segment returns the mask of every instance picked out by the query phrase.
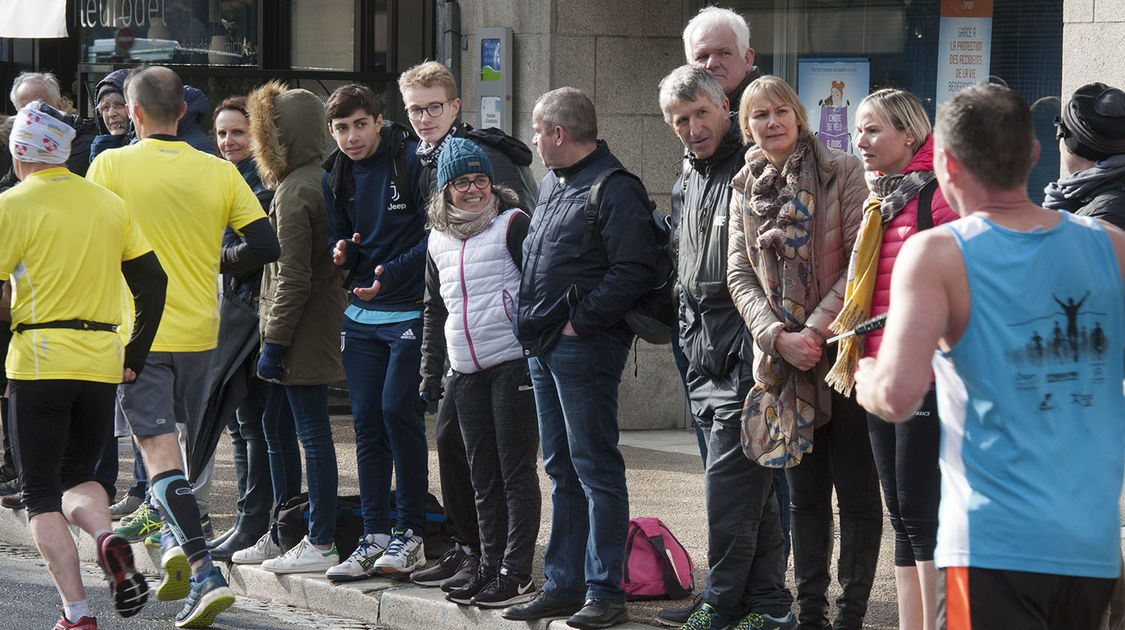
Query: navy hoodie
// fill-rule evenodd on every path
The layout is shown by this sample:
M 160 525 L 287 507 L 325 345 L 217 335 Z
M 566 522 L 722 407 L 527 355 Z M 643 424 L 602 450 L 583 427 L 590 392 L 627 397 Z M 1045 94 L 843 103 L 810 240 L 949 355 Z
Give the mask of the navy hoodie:
M 326 203 L 330 253 L 338 240 L 350 241 L 354 233 L 361 234 L 361 243 L 350 245 L 344 267 L 353 271 L 348 289 L 371 286 L 375 278 L 374 269 L 381 264 L 385 271 L 380 275 L 381 291 L 369 302 L 351 293 L 351 304 L 369 310 L 392 311 L 421 310 L 425 286 L 426 221 L 421 187 L 423 167 L 416 153 L 418 143 L 399 125 L 385 122 L 377 151 L 366 159 L 354 161 L 337 149 L 325 160 L 322 187 Z M 400 151 L 411 189 L 409 200 L 397 190 L 395 173 L 396 163 L 395 155 Z

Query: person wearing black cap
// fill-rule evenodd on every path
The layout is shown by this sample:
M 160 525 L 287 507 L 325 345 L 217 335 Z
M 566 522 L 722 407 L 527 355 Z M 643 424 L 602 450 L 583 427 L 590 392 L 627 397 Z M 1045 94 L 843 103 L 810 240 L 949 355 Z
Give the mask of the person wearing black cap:
M 1064 107 L 1055 122 L 1062 164 L 1069 175 L 1047 186 L 1044 206 L 1051 209 L 1063 209 L 1079 215 L 1099 218 L 1125 229 L 1125 91 L 1100 83 L 1091 83 L 1078 88 Z

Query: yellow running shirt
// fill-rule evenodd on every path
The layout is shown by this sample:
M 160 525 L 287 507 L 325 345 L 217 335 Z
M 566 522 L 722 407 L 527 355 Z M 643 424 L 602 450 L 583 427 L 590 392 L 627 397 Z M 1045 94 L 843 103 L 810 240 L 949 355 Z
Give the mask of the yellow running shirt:
M 13 331 L 16 324 L 81 319 L 120 325 L 123 287 L 120 262 L 137 258 L 152 250 L 120 197 L 60 167 L 34 172 L 21 183 L 0 196 L 0 272 L 13 282 L 12 317 Z M 110 383 L 121 382 L 124 354 L 122 337 L 112 332 L 66 329 L 35 329 L 13 334 L 5 365 L 9 378 L 20 380 L 68 379 Z
M 233 164 L 195 149 L 183 142 L 148 138 L 127 147 L 105 151 L 91 164 L 86 177 L 120 195 L 128 204 L 136 221 L 155 252 L 168 278 L 166 304 L 151 351 L 188 352 L 209 350 L 216 346 L 219 323 L 217 287 L 222 231 L 228 225 L 237 230 L 265 216 L 260 204 Z

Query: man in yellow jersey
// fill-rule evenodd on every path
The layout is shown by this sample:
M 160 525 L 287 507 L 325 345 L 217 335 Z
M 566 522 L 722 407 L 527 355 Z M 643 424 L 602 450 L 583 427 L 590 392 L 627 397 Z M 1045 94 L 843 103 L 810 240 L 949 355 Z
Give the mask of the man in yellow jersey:
M 7 358 L 16 460 L 21 472 L 31 531 L 63 601 L 65 610 L 54 629 L 96 630 L 96 621 L 90 614 L 81 578 L 77 551 L 65 519 L 69 519 L 96 539 L 99 563 L 107 575 L 115 608 L 124 618 L 138 613 L 149 592 L 143 576 L 136 571 L 128 542 L 110 530 L 107 492 L 94 478 L 93 469 L 101 450 L 88 446 L 103 443 L 112 429 L 116 383 L 131 383 L 142 370 L 161 317 L 167 276 L 122 199 L 64 168 L 75 133 L 56 110 L 36 100 L 18 112 L 9 143 L 16 173 L 23 184 L 0 196 L 0 272 L 13 283 L 12 324 L 15 332 Z M 122 273 L 136 301 L 136 322 L 125 348 L 116 330 L 121 321 Z
M 177 122 L 185 111 L 182 80 L 169 68 L 154 66 L 135 69 L 124 84 L 127 106 L 140 142 L 102 153 L 92 164 L 86 176 L 124 198 L 169 277 L 167 301 L 144 373 L 133 387 L 118 389 L 117 434 L 132 433 L 146 460 L 153 499 L 175 538 L 168 537 L 162 557 L 163 578 L 155 594 L 160 600 L 188 599 L 175 621 L 177 627 L 208 627 L 216 615 L 233 603 L 233 596 L 219 570 L 211 564 L 200 524 L 199 509 L 183 471 L 184 463 L 175 432 L 175 422 L 186 422 L 199 412 L 209 355 L 217 343 L 218 321 L 217 272 L 239 273 L 278 259 L 278 241 L 257 199 L 232 163 L 196 150 L 176 138 Z M 245 238 L 238 246 L 222 248 L 222 229 L 230 226 Z

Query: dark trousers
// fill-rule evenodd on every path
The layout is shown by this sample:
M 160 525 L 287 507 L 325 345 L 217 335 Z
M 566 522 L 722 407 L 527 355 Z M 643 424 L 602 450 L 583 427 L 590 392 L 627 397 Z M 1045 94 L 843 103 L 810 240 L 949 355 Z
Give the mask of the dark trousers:
M 840 517 L 840 551 L 837 576 L 843 593 L 837 600 L 837 613 L 832 628 L 858 629 L 862 626 L 875 573 L 881 539 L 882 521 L 879 488 L 866 425 L 866 414 L 854 399 L 833 392 L 831 421 L 814 431 L 813 451 L 804 455 L 800 464 L 787 470 L 791 494 L 792 536 L 799 628 L 820 630 L 829 627 L 827 593 L 829 581 L 829 562 L 833 546 L 832 489 L 836 491 Z
M 741 418 L 744 398 L 753 384 L 751 365 L 739 362 L 728 376 L 721 379 L 708 379 L 689 368 L 687 372 L 691 408 L 695 421 L 707 438 L 707 464 L 704 478 L 708 528 L 708 560 L 710 568 L 702 598 L 718 612 L 724 622 L 732 624 L 751 611 L 783 617 L 790 611 L 793 599 L 784 582 L 786 567 L 785 546 L 779 518 L 779 507 L 772 481 L 773 472 L 744 456 L 741 440 Z
M 266 531 L 271 521 L 272 486 L 269 462 L 263 428 L 263 416 L 266 404 L 266 383 L 255 376 L 250 376 L 247 381 L 247 393 L 228 425 L 228 429 L 232 442 L 232 453 L 239 491 L 235 526 L 242 532 L 257 537 Z
M 457 406 L 453 401 L 450 375 L 443 377 L 443 388 L 447 395 L 439 401 L 436 420 L 436 446 L 446 531 L 455 542 L 470 548 L 475 553 L 479 553 L 481 545 L 475 497 L 465 442 L 458 419 Z
M 1099 628 L 1117 579 L 1111 578 L 1095 578 L 969 567 L 952 567 L 942 570 L 938 586 L 938 628 L 942 630 L 1091 630 Z
M 10 399 L 14 457 L 21 476 L 23 495 L 29 518 L 42 513 L 61 511 L 61 496 L 63 492 L 80 484 L 94 480 L 93 468 L 101 452 L 88 446 L 103 444 L 107 434 L 113 434 L 113 419 L 116 384 L 74 380 L 51 380 L 31 381 L 11 380 L 10 385 Z
M 895 533 L 895 566 L 914 566 L 917 561 L 932 561 L 936 544 L 940 495 L 940 473 L 938 463 L 940 444 L 940 425 L 937 413 L 936 391 L 932 390 L 926 396 L 922 406 L 912 419 L 906 422 L 893 424 L 885 422 L 876 416 L 868 414 L 868 430 L 875 462 L 891 524 Z
M 527 361 L 519 358 L 472 374 L 454 372 L 451 381 L 452 392 L 467 452 L 478 514 L 482 564 L 489 570 L 507 569 L 508 573 L 530 575 L 540 520 L 541 501 L 536 464 L 539 439 L 533 392 L 528 389 L 520 390 L 527 376 Z
M 423 404 L 419 398 L 422 327 L 421 318 L 399 323 L 381 324 L 362 324 L 345 317 L 342 329 L 342 354 L 356 434 L 357 467 L 365 534 L 390 533 L 389 494 L 393 469 L 396 474 L 397 527 L 412 530 L 420 535 L 425 531 L 425 508 L 428 492 L 428 451 L 425 432 Z

